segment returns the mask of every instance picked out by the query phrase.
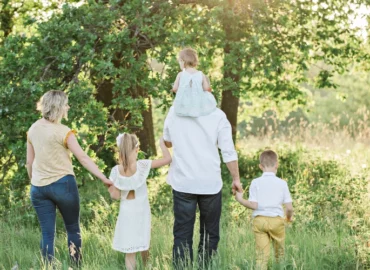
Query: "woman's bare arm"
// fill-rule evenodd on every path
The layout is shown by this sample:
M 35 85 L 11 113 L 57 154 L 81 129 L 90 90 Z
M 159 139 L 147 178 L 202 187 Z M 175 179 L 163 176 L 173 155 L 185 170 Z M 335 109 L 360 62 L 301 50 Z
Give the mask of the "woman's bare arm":
M 32 177 L 32 166 L 35 156 L 35 154 L 33 146 L 28 140 L 27 143 L 27 157 L 26 166 L 29 178 L 30 180 Z
M 82 165 L 91 173 L 100 179 L 104 184 L 109 185 L 107 186 L 113 185 L 113 182 L 108 179 L 100 170 L 98 167 L 87 154 L 83 151 L 76 138 L 74 134 L 72 134 L 68 137 L 67 141 L 67 145 L 70 150 Z

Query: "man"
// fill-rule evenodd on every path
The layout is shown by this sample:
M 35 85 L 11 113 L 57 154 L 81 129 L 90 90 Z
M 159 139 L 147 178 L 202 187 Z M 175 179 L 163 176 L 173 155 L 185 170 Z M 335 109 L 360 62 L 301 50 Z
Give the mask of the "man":
M 173 232 L 174 236 L 173 257 L 175 265 L 185 260 L 188 254 L 193 261 L 192 241 L 197 204 L 200 212 L 200 243 L 198 249 L 199 256 L 207 261 L 212 254 L 216 252 L 220 237 L 219 233 L 221 210 L 222 205 L 221 198 L 222 180 L 221 176 L 220 159 L 218 147 L 221 151 L 222 157 L 233 178 L 232 187 L 233 194 L 237 191 L 242 192 L 238 167 L 237 156 L 232 139 L 232 131 L 231 126 L 223 111 L 217 109 L 211 114 L 195 118 L 177 116 L 172 106 L 165 121 L 163 134 L 166 146 L 173 147 L 173 159 L 171 164 L 167 181 L 172 187 L 173 191 L 174 211 L 174 225 Z

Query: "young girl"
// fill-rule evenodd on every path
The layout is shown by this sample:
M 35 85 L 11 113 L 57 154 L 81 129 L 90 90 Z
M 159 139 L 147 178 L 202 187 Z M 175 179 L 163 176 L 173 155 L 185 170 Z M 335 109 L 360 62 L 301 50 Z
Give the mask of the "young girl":
M 198 62 L 198 57 L 196 51 L 190 48 L 180 51 L 178 59 L 180 67 L 183 71 L 178 74 L 172 90 L 177 94 L 174 103 L 175 113 L 180 116 L 184 116 L 197 117 L 209 114 L 215 110 L 217 104 L 215 99 L 211 92 L 212 91 L 210 85 L 208 78 L 200 71 L 196 69 Z
M 163 138 L 160 141 L 160 146 L 163 154 L 163 158 L 156 160 L 137 160 L 139 145 L 136 135 L 124 133 L 117 136 L 117 145 L 119 149 L 119 165 L 113 167 L 109 178 L 115 184 L 109 188 L 110 195 L 114 199 L 121 200 L 119 213 L 116 225 L 113 242 L 113 249 L 121 252 L 126 253 L 125 263 L 127 269 L 132 270 L 136 268 L 136 261 L 135 256 L 137 252 L 141 252 L 144 264 L 147 262 L 149 254 L 150 235 L 151 227 L 151 215 L 147 190 L 146 179 L 151 168 L 157 168 L 171 163 L 172 159 L 170 153 L 164 144 Z

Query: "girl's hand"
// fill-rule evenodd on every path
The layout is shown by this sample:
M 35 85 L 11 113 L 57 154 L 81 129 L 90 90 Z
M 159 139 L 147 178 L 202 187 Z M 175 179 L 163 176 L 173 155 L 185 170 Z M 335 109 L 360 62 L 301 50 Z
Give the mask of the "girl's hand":
M 112 185 L 108 188 L 109 194 L 110 192 L 110 197 L 115 200 L 119 200 L 121 196 L 121 193 L 119 189 L 118 189 L 113 185 Z
M 103 178 L 105 179 L 101 179 L 102 181 L 106 187 L 110 187 L 113 186 L 113 182 L 107 178 Z
M 160 142 L 159 141 L 160 146 L 163 156 L 161 159 L 153 160 L 151 164 L 151 168 L 158 168 L 171 163 L 172 162 L 172 158 L 170 153 L 165 144 L 163 137 L 161 137 Z

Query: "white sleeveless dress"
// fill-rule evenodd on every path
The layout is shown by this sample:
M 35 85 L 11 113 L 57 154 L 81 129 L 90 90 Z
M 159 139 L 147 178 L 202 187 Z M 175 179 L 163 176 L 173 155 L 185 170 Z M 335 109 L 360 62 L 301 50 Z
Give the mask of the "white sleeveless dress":
M 135 174 L 129 177 L 122 176 L 119 172 L 117 165 L 111 170 L 110 179 L 114 184 L 114 186 L 121 190 L 121 197 L 120 208 L 115 230 L 113 241 L 113 249 L 125 253 L 131 253 L 148 250 L 150 245 L 151 223 L 151 214 L 147 190 L 146 180 L 149 174 L 151 166 L 151 160 L 137 160 L 137 170 Z M 130 190 L 135 190 L 135 199 L 126 199 L 126 198 Z
M 203 80 L 203 74 L 200 70 L 192 74 L 186 71 L 182 71 L 180 75 L 179 87 L 177 91 L 174 103 L 175 113 L 179 116 L 197 117 L 207 115 L 214 111 L 217 105 L 216 101 L 213 95 L 209 92 L 203 90 L 202 82 Z

